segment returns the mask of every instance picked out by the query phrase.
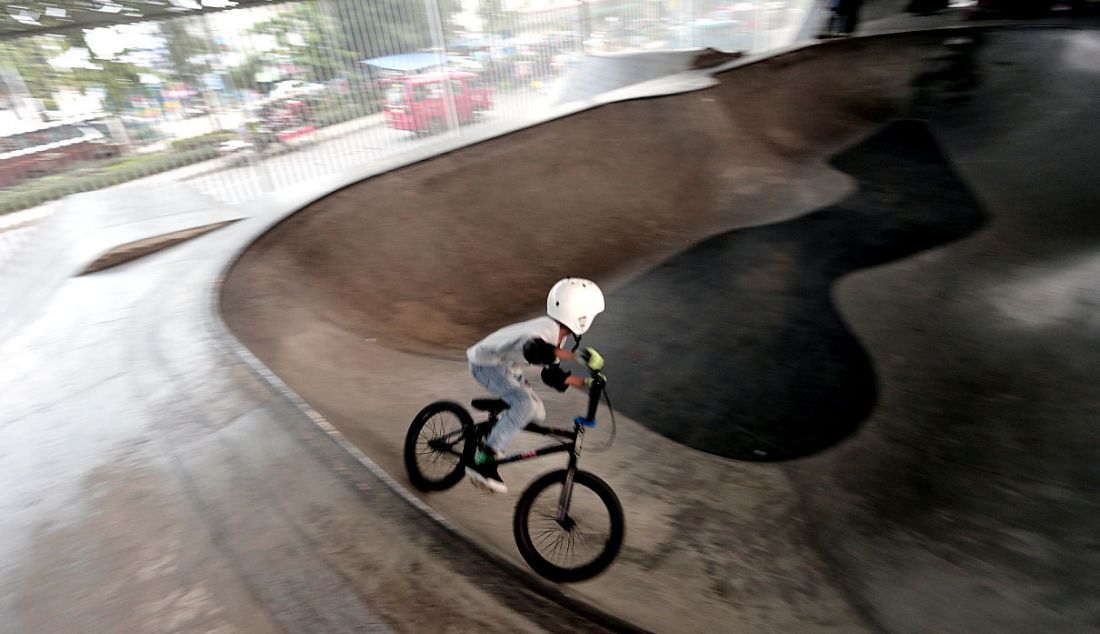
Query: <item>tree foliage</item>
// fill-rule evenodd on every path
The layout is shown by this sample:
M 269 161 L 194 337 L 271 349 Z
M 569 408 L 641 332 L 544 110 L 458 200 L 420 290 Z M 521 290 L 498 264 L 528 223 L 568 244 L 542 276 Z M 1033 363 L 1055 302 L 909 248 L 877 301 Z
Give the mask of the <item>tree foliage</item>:
M 514 28 L 515 20 L 515 12 L 504 8 L 502 0 L 479 0 L 478 7 L 478 13 L 483 25 L 483 30 L 488 33 L 502 35 L 509 35 Z
M 129 108 L 130 96 L 143 90 L 138 74 L 149 70 L 121 59 L 127 51 L 122 51 L 111 58 L 103 58 L 95 57 L 85 38 L 86 31 L 68 31 L 61 40 L 67 49 L 83 49 L 89 51 L 89 59 L 90 63 L 89 67 L 72 69 L 69 73 L 68 81 L 71 86 L 84 90 L 91 89 L 103 90 L 105 97 L 105 106 L 110 112 L 119 113 Z
M 48 107 L 52 107 L 52 96 L 59 73 L 49 63 L 49 57 L 42 46 L 42 37 L 28 37 L 19 39 L 0 40 L 0 65 L 19 72 L 30 96 L 44 101 Z
M 279 46 L 278 53 L 287 56 L 293 63 L 306 68 L 312 79 L 322 81 L 359 72 L 361 59 L 419 51 L 437 46 L 437 26 L 442 28 L 444 39 L 452 37 L 453 29 L 450 17 L 462 8 L 459 0 L 438 0 L 439 15 L 430 15 L 424 2 L 403 0 L 379 0 L 368 2 L 360 0 L 327 0 L 284 5 L 275 17 L 256 24 L 249 30 L 253 33 L 272 35 Z
M 360 2 L 356 0 L 333 0 L 326 4 L 338 23 L 347 49 L 359 59 L 411 52 L 433 47 L 431 22 L 423 2 L 402 2 L 398 0 L 386 0 L 378 2 Z
M 277 53 L 285 56 L 294 64 L 305 68 L 310 78 L 316 81 L 326 81 L 346 74 L 345 69 L 356 61 L 353 54 L 348 48 L 347 34 L 339 25 L 337 17 L 325 11 L 326 3 L 306 2 L 286 6 L 274 17 L 254 25 L 249 31 L 273 36 L 279 47 Z
M 81 31 L 72 31 L 61 37 L 37 36 L 0 41 L 0 65 L 9 65 L 18 70 L 29 93 L 32 97 L 42 100 L 47 108 L 57 107 L 52 97 L 59 89 L 67 87 L 83 90 L 91 88 L 104 90 L 107 104 L 111 110 L 119 111 L 127 107 L 131 91 L 141 88 L 137 76 L 144 70 L 132 64 L 114 59 L 91 59 L 88 68 L 58 68 L 49 61 L 74 48 L 90 50 Z
M 310 80 L 321 81 L 357 75 L 364 70 L 361 59 L 431 49 L 454 39 L 452 16 L 462 8 L 460 0 L 435 0 L 431 6 L 439 7 L 436 15 L 422 0 L 315 0 L 277 5 L 270 17 L 251 26 L 249 33 L 273 35 L 277 50 L 251 55 L 243 64 L 226 70 L 232 85 L 240 87 L 252 85 L 259 70 L 285 60 L 304 69 Z M 25 37 L 0 41 L 0 65 L 18 69 L 30 94 L 52 106 L 52 95 L 61 87 L 102 89 L 106 94 L 107 106 L 118 113 L 127 107 L 131 96 L 149 90 L 138 81 L 144 72 L 199 88 L 203 74 L 211 72 L 212 44 L 192 19 L 160 20 L 157 27 L 163 42 L 163 64 L 151 69 L 128 61 L 127 51 L 116 52 L 109 60 L 95 57 L 81 30 L 70 30 L 61 35 Z M 512 21 L 501 0 L 480 0 L 479 11 L 489 32 L 507 31 Z M 90 64 L 84 68 L 55 68 L 49 61 L 74 48 L 88 50 Z M 444 42 L 439 42 L 439 26 Z
M 163 21 L 158 25 L 164 41 L 170 78 L 174 80 L 190 84 L 197 84 L 199 76 L 208 70 L 208 64 L 203 61 L 203 56 L 210 52 L 211 43 L 206 39 L 191 32 L 188 28 L 187 21 L 180 19 Z

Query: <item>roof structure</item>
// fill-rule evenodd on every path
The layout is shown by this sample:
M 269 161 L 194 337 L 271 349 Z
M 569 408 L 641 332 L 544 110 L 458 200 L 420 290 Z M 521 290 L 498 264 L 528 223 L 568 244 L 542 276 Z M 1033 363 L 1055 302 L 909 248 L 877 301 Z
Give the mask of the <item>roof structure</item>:
M 415 52 L 385 56 L 361 60 L 363 64 L 383 69 L 405 72 L 416 71 L 428 68 L 442 66 L 447 63 L 447 56 L 439 52 Z
M 150 20 L 157 20 L 222 10 L 280 3 L 287 0 L 13 0 L 3 3 L 0 13 L 0 40 L 77 28 L 94 28 Z

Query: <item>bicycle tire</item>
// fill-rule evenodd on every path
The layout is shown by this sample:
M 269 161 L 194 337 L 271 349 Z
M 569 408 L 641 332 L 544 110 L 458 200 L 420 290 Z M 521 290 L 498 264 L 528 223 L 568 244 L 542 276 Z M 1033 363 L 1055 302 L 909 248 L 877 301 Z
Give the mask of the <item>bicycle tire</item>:
M 441 491 L 453 487 L 465 476 L 465 467 L 470 455 L 466 445 L 474 445 L 468 441 L 474 423 L 468 412 L 458 403 L 447 401 L 438 401 L 430 404 L 421 410 L 414 418 L 406 435 L 403 454 L 407 472 L 412 485 L 422 491 Z M 450 453 L 436 450 L 426 451 L 421 442 L 421 432 L 431 423 L 436 438 L 461 430 L 462 438 L 456 444 L 460 444 L 457 459 L 451 468 L 438 475 L 426 473 L 426 468 L 437 461 L 438 457 Z M 449 429 L 446 422 L 441 423 L 442 430 L 435 428 L 435 422 L 439 416 L 454 418 L 460 424 L 457 428 Z
M 530 485 L 523 493 L 517 503 L 513 525 L 515 541 L 522 557 L 534 571 L 544 578 L 561 583 L 577 582 L 591 578 L 603 572 L 616 558 L 625 537 L 625 520 L 621 504 L 611 487 L 600 478 L 588 472 L 577 471 L 574 478 L 574 491 L 573 500 L 577 499 L 577 487 L 586 488 L 596 495 L 603 504 L 609 520 L 609 533 L 598 554 L 586 563 L 573 567 L 559 566 L 544 556 L 532 537 L 530 523 L 532 507 L 540 493 L 556 484 L 565 484 L 566 469 L 545 474 Z

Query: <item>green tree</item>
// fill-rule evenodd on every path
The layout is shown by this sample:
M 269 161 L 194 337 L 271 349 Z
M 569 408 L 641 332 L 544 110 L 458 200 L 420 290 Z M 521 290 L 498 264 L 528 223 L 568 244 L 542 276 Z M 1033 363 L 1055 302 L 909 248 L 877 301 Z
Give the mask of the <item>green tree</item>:
M 59 51 L 60 47 L 43 37 L 25 37 L 8 40 L 0 40 L 0 66 L 7 66 L 18 71 L 31 97 L 42 100 L 47 108 L 52 109 L 56 107 L 53 101 L 53 94 L 60 85 L 70 78 L 70 73 L 53 67 L 48 61 L 52 57 L 45 46 L 51 46 Z
M 412 52 L 434 47 L 431 24 L 423 2 L 417 1 L 386 0 L 367 2 L 356 0 L 333 0 L 326 4 L 330 13 L 338 23 L 343 43 L 346 49 L 357 61 L 373 57 Z
M 237 66 L 228 69 L 227 74 L 229 84 L 236 89 L 252 88 L 256 81 L 257 74 L 265 67 L 266 63 L 263 57 L 256 54 L 247 57 L 243 63 Z
M 337 15 L 326 10 L 326 3 L 307 2 L 284 7 L 275 17 L 256 24 L 251 28 L 250 32 L 274 36 L 279 46 L 278 53 L 285 55 L 295 64 L 306 68 L 310 78 L 316 81 L 325 81 L 345 75 L 347 67 L 356 61 L 355 54 L 350 48 L 346 29 L 340 28 Z
M 96 64 L 100 69 L 82 69 L 78 74 L 78 84 L 85 88 L 92 87 L 102 88 L 105 92 L 106 107 L 113 113 L 122 113 L 130 108 L 130 96 L 143 91 L 143 87 L 140 83 L 139 78 L 140 69 L 135 65 L 115 60 L 96 60 Z
M 493 34 L 507 34 L 515 29 L 516 19 L 516 12 L 504 8 L 502 0 L 479 0 L 478 7 L 478 14 L 482 21 L 484 31 Z
M 183 18 L 159 22 L 159 27 L 166 49 L 170 80 L 198 86 L 200 76 L 210 69 L 206 60 L 212 45 L 205 38 L 195 34 L 188 27 L 188 21 Z
M 454 16 L 462 10 L 461 0 L 435 0 L 435 4 L 439 7 L 439 11 L 442 23 L 442 27 L 448 42 L 452 40 L 458 27 L 454 22 Z
M 122 60 L 128 51 L 121 51 L 111 58 L 103 58 L 95 57 L 93 51 L 86 42 L 83 31 L 71 31 L 66 33 L 61 41 L 65 50 L 74 49 L 83 49 L 89 51 L 89 67 L 72 69 L 68 76 L 71 84 L 84 90 L 92 88 L 104 90 L 105 96 L 105 104 L 108 110 L 117 114 L 129 109 L 131 95 L 144 92 L 144 88 L 139 81 L 139 74 L 150 70 Z
M 308 2 L 285 6 L 274 18 L 253 25 L 251 32 L 274 36 L 279 45 L 278 53 L 287 56 L 293 63 L 305 67 L 314 80 L 322 81 L 337 77 L 354 76 L 364 71 L 360 61 L 367 58 L 419 51 L 440 45 L 433 37 L 433 22 L 439 17 L 446 40 L 453 37 L 454 29 L 452 16 L 462 9 L 460 0 L 438 0 L 439 14 L 430 16 L 424 3 L 419 0 L 328 0 L 321 2 Z

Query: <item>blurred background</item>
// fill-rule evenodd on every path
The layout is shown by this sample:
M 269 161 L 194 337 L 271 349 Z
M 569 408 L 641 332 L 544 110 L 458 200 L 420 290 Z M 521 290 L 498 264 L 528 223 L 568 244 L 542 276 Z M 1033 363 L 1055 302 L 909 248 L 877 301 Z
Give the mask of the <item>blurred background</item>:
M 0 474 L 0 632 L 555 632 L 657 631 L 680 632 L 1085 632 L 1100 625 L 1100 473 L 1095 345 L 1100 339 L 1100 230 L 1095 170 L 1100 63 L 1096 0 L 64 0 L 7 0 L 0 9 L 0 360 Z M 600 427 L 583 460 L 622 496 L 630 537 L 608 573 L 560 594 L 532 582 L 512 535 L 514 499 L 547 463 L 508 472 L 513 499 L 487 500 L 471 487 L 414 500 L 405 488 L 407 423 L 430 400 L 478 397 L 462 350 L 494 328 L 541 308 L 553 280 L 578 273 L 604 284 L 609 306 L 591 340 L 609 359 L 622 435 L 606 453 L 591 452 L 615 432 Z M 542 389 L 553 414 L 573 413 L 573 396 Z M 985 15 L 999 22 L 956 28 Z
M 563 91 L 591 57 L 703 47 L 730 52 L 758 52 L 786 46 L 797 37 L 813 4 L 808 0 L 415 0 L 266 2 L 106 0 L 102 2 L 31 2 L 6 8 L 6 32 L 0 48 L 0 213 L 29 208 L 66 195 L 150 177 L 182 181 L 224 202 L 239 202 L 313 176 L 355 167 L 482 126 L 518 127 L 539 119 L 563 98 Z M 107 25 L 90 29 L 99 18 Z

